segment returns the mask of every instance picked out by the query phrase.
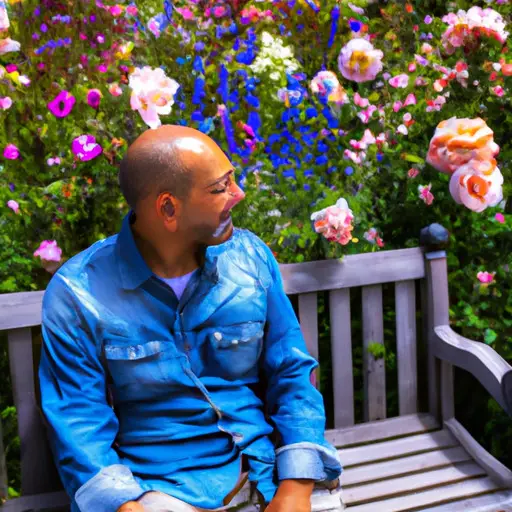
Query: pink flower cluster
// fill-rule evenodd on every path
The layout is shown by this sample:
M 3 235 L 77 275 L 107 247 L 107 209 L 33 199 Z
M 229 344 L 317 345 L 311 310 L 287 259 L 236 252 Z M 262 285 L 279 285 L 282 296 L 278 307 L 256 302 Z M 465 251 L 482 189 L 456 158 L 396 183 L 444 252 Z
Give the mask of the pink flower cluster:
M 321 234 L 329 241 L 335 242 L 345 246 L 352 240 L 353 220 L 354 218 L 352 212 L 349 208 L 347 202 L 344 198 L 340 198 L 334 205 L 313 213 L 310 218 L 314 223 L 314 228 L 317 233 Z
M 505 29 L 505 23 L 501 15 L 496 11 L 490 8 L 483 9 L 477 6 L 473 6 L 468 11 L 460 10 L 456 13 L 449 13 L 441 19 L 450 26 L 443 35 L 443 45 L 448 54 L 454 53 L 456 48 L 463 47 L 467 49 L 471 49 L 478 46 L 481 35 L 491 37 L 503 44 L 507 41 L 508 33 Z

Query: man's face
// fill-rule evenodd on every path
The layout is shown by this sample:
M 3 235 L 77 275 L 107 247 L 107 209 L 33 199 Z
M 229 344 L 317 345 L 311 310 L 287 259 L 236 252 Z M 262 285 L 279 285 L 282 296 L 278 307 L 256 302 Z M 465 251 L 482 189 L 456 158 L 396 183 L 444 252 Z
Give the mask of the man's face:
M 230 238 L 233 228 L 231 217 L 231 211 L 234 206 L 244 199 L 245 195 L 236 182 L 233 167 L 225 156 L 220 161 L 207 163 L 204 168 L 195 172 L 194 183 L 188 199 L 184 202 L 179 221 L 179 229 L 196 242 L 207 245 L 217 245 L 224 242 Z

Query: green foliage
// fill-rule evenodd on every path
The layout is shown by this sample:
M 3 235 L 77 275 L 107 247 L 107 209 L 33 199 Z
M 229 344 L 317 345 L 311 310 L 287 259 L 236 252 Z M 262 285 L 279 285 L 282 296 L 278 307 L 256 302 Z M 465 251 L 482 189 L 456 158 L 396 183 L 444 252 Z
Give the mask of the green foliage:
M 376 359 L 380 359 L 384 358 L 386 354 L 386 350 L 384 344 L 380 343 L 372 342 L 368 345 L 367 351 Z

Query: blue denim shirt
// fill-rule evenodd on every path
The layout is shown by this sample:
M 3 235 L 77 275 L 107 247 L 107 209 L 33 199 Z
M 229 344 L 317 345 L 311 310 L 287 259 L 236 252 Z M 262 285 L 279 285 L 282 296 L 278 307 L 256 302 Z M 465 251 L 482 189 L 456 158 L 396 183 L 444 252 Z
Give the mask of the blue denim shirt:
M 158 490 L 196 506 L 211 509 L 220 507 L 240 475 L 240 454 L 247 455 L 250 479 L 268 502 L 273 498 L 279 480 L 294 478 L 334 481 L 342 471 L 336 450 L 324 440 L 325 417 L 322 397 L 310 382 L 310 374 L 318 364 L 307 352 L 297 319 L 283 288 L 277 262 L 266 245 L 253 232 L 237 229 L 226 243 L 206 248 L 203 266 L 193 276 L 179 302 L 172 289 L 153 274 L 138 251 L 132 235 L 128 213 L 119 234 L 100 241 L 67 261 L 51 279 L 43 300 L 43 351 L 39 371 L 43 410 L 48 423 L 50 442 L 64 486 L 73 501 L 72 511 L 113 512 L 126 501 L 135 500 L 149 490 Z M 269 437 L 275 427 L 279 440 L 276 447 Z

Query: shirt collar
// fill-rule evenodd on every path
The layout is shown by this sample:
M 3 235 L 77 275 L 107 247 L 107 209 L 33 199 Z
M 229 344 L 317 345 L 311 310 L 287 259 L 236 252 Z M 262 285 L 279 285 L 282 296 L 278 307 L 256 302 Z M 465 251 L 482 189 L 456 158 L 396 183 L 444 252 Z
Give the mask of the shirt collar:
M 136 245 L 130 225 L 133 221 L 134 217 L 134 213 L 131 209 L 123 220 L 122 226 L 117 238 L 116 247 L 122 285 L 126 289 L 135 289 L 149 279 L 153 274 L 140 253 Z

